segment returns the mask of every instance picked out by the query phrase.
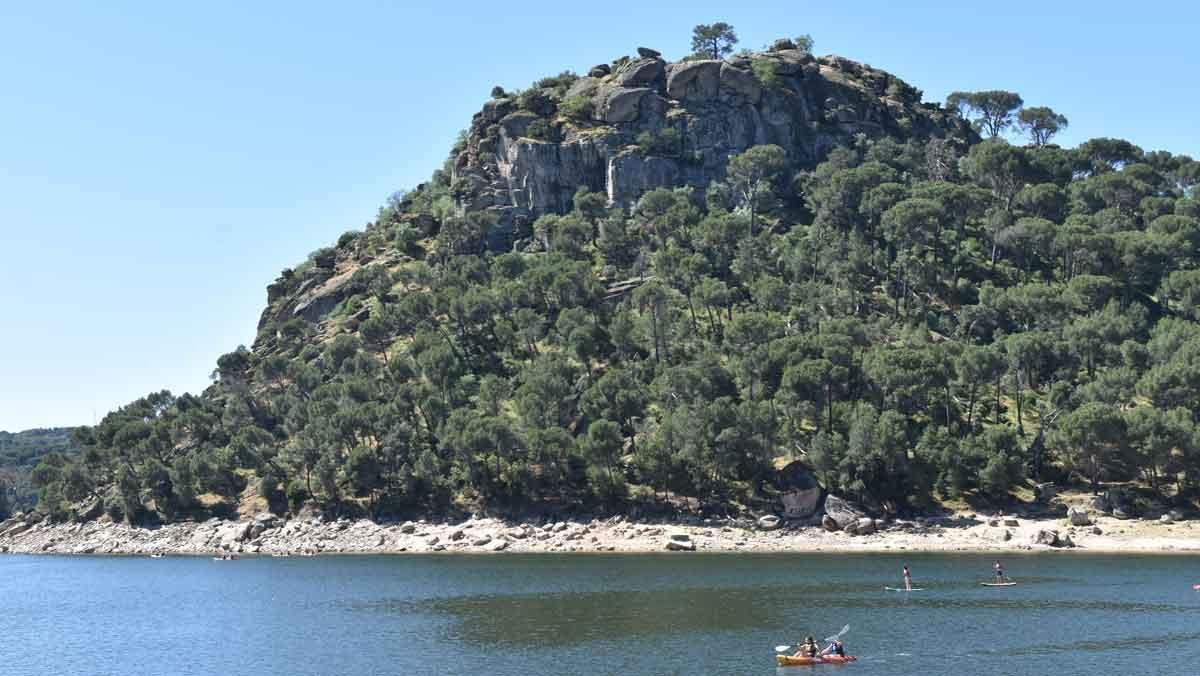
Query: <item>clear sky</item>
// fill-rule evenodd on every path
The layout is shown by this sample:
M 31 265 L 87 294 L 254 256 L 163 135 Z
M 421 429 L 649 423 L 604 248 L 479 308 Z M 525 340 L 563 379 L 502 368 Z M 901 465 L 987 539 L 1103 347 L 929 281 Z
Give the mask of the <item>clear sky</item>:
M 459 2 L 58 2 L 0 2 L 0 430 L 90 423 L 114 407 L 155 389 L 196 392 L 206 386 L 217 355 L 252 340 L 268 282 L 343 231 L 364 226 L 388 194 L 426 179 L 496 83 L 513 89 L 564 69 L 580 71 L 648 45 L 675 59 L 687 54 L 692 25 L 722 20 L 735 24 L 743 47 L 758 48 L 781 36 L 811 33 L 818 53 L 837 53 L 890 71 L 925 91 L 926 100 L 943 100 L 948 91 L 999 88 L 1019 91 L 1029 105 L 1050 105 L 1072 121 L 1064 146 L 1095 136 L 1125 137 L 1144 147 L 1200 156 L 1197 33 L 1200 11 L 1193 2 L 1062 2 L 1020 6 L 915 1 L 647 2 L 623 4 L 529 0 L 521 3 Z

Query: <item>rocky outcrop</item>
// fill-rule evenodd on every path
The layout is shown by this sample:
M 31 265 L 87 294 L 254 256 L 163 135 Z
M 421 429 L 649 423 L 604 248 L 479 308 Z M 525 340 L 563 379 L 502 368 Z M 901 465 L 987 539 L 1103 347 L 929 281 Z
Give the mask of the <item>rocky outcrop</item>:
M 739 56 L 728 60 L 692 60 L 667 64 L 655 50 L 639 48 L 639 57 L 593 67 L 562 95 L 545 92 L 563 101 L 590 99 L 591 118 L 570 117 L 560 112 L 518 109 L 538 98 L 509 96 L 487 102 L 473 120 L 465 145 L 453 162 L 456 199 L 461 210 L 486 210 L 496 215 L 500 228 L 569 209 L 574 192 L 581 186 L 606 194 L 613 205 L 630 206 L 646 191 L 659 187 L 691 186 L 701 188 L 724 177 L 728 158 L 755 145 L 776 144 L 785 150 L 797 169 L 814 166 L 834 147 L 851 143 L 855 136 L 907 138 L 953 135 L 971 139 L 973 133 L 956 117 L 933 105 L 920 104 L 920 92 L 888 73 L 839 57 L 814 58 L 787 40 L 775 42 L 770 51 Z M 679 135 L 681 150 L 671 156 L 648 156 L 636 143 L 641 134 L 658 135 L 668 128 Z M 768 85 L 759 80 L 754 67 L 762 61 L 775 73 Z M 533 122 L 540 120 L 555 133 L 529 137 Z
M 1079 507 L 1071 507 L 1068 511 L 1068 520 L 1070 525 L 1080 527 L 1091 525 L 1091 519 L 1086 509 Z
M 825 524 L 828 530 L 830 525 L 834 525 L 839 529 L 844 530 L 848 528 L 856 529 L 859 519 L 864 518 L 865 514 L 842 498 L 834 495 L 830 495 L 826 497 L 824 508 L 826 517 L 831 524 Z
M 807 519 L 816 513 L 821 503 L 822 488 L 807 467 L 801 461 L 794 461 L 780 469 L 776 474 L 774 482 L 784 509 L 784 517 L 790 520 Z

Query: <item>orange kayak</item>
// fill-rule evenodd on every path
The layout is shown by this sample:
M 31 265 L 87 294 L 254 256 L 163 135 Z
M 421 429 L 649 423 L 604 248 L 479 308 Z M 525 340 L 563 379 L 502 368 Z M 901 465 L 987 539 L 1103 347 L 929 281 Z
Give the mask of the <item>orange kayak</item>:
M 807 666 L 825 664 L 842 664 L 855 661 L 857 657 L 851 656 L 845 656 L 829 655 L 822 657 L 799 657 L 784 655 L 777 655 L 777 662 L 779 666 Z

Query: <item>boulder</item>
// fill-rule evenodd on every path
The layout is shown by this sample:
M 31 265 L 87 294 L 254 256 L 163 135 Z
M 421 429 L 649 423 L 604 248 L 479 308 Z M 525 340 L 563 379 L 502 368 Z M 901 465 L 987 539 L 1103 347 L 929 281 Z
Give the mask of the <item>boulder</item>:
M 661 79 L 665 72 L 665 63 L 660 59 L 639 59 L 623 66 L 616 75 L 615 80 L 616 84 L 623 87 L 633 87 L 651 85 Z
M 1014 518 L 1006 518 L 1003 522 L 1006 527 L 1017 527 L 1020 525 L 1018 519 Z
M 471 541 L 471 545 L 477 547 L 481 547 L 486 545 L 492 542 L 493 538 L 489 535 L 485 534 L 475 538 Z
M 643 87 L 623 87 L 606 85 L 597 89 L 596 100 L 596 115 L 600 120 L 611 123 L 623 123 L 636 121 L 641 113 L 642 102 L 649 95 L 653 94 L 653 90 Z
M 426 539 L 426 544 L 431 547 L 438 545 L 440 539 L 437 535 L 433 535 Z
M 1093 526 L 1090 530 L 1090 533 L 1094 535 L 1101 535 L 1103 532 L 1101 528 L 1097 526 Z
M 415 533 L 417 527 L 416 524 L 411 521 L 407 521 L 401 525 L 399 529 L 401 533 L 406 534 L 411 534 Z
M 860 535 L 868 535 L 874 533 L 876 530 L 874 519 L 867 517 L 862 517 L 857 520 L 856 532 Z
M 1047 482 L 1034 485 L 1034 495 L 1036 501 L 1044 503 L 1048 502 L 1057 495 L 1057 486 L 1053 483 Z
M 671 98 L 679 100 L 696 100 L 701 101 L 716 98 L 719 89 L 722 61 L 712 60 L 697 60 L 672 64 L 667 70 L 667 95 Z
M 719 82 L 721 89 L 743 97 L 753 104 L 757 104 L 762 97 L 762 87 L 758 80 L 752 72 L 734 67 L 722 62 L 719 73 Z
M 1102 513 L 1106 513 L 1110 511 L 1110 507 L 1107 499 L 1103 496 L 1093 496 L 1089 502 L 1089 507 L 1094 510 Z
M 1065 548 L 1072 548 L 1076 546 L 1072 539 L 1070 535 L 1063 535 L 1054 546 Z
M 757 520 L 756 524 L 759 529 L 768 531 L 777 529 L 782 525 L 782 520 L 777 515 L 769 514 L 761 517 Z
M 1086 509 L 1079 507 L 1071 507 L 1068 511 L 1068 520 L 1071 526 L 1087 526 L 1091 524 L 1091 519 Z
M 1174 523 L 1174 520 L 1170 514 L 1165 514 L 1159 517 L 1159 522 L 1162 524 L 1170 524 Z
M 650 59 L 657 59 L 661 58 L 661 52 L 647 47 L 637 47 L 637 52 L 640 57 Z
M 670 551 L 695 551 L 696 545 L 687 533 L 675 533 L 670 536 L 666 544 L 666 549 Z
M 218 532 L 219 542 L 221 547 L 229 547 L 235 544 L 252 539 L 252 530 L 254 522 L 250 521 L 232 523 L 222 528 Z
M 598 78 L 603 77 L 611 73 L 611 68 L 609 64 L 599 64 L 592 67 L 588 72 L 588 77 Z
M 1168 514 L 1175 522 L 1179 522 L 1186 521 L 1186 516 L 1182 510 L 1178 509 L 1171 509 Z
M 1132 518 L 1131 512 L 1127 510 L 1123 507 L 1118 506 L 1113 508 L 1112 513 L 1113 517 L 1124 520 Z
M 495 552 L 499 552 L 505 550 L 509 545 L 508 541 L 502 539 L 498 539 L 491 542 L 487 547 L 488 551 Z
M 850 523 L 855 522 L 860 518 L 865 516 L 863 512 L 844 499 L 834 495 L 828 495 L 825 501 L 824 508 L 825 514 L 837 522 L 839 528 L 845 530 Z
M 465 538 L 465 532 L 461 529 L 455 529 L 448 536 L 451 541 L 459 541 Z
M 1012 534 L 1010 530 L 1005 529 L 1002 534 L 1002 540 L 1006 542 L 1012 540 Z
M 1054 547 L 1059 545 L 1060 539 L 1059 534 L 1056 530 L 1041 529 L 1034 535 L 1033 544 L 1049 546 Z
M 822 527 L 829 532 L 835 532 L 840 530 L 840 524 L 833 518 L 827 514 L 822 516 Z

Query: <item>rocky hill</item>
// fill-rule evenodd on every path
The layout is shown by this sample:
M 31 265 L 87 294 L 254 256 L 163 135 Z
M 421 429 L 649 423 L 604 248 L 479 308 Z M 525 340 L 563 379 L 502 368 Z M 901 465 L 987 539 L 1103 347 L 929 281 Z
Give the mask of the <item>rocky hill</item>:
M 814 58 L 783 39 L 764 52 L 669 63 L 652 49 L 592 68 L 585 78 L 562 72 L 517 93 L 497 89 L 429 182 L 389 199 L 364 231 L 350 231 L 271 283 L 255 343 L 222 355 L 202 396 L 150 393 L 78 432 L 82 454 L 46 457 L 32 476 L 42 491 L 38 509 L 54 519 L 185 520 L 254 512 L 379 515 L 512 511 L 810 515 L 830 492 L 852 499 L 854 515 L 914 512 L 946 500 L 1005 504 L 1046 482 L 1138 482 L 1138 500 L 1190 504 L 1200 485 L 1200 201 L 1200 162 L 1103 137 L 1066 150 L 1050 142 L 1067 118 L 1007 91 L 955 92 L 945 106 L 921 102 L 919 91 L 886 72 L 839 57 Z M 1007 141 L 1018 123 L 1031 135 L 1027 145 Z

